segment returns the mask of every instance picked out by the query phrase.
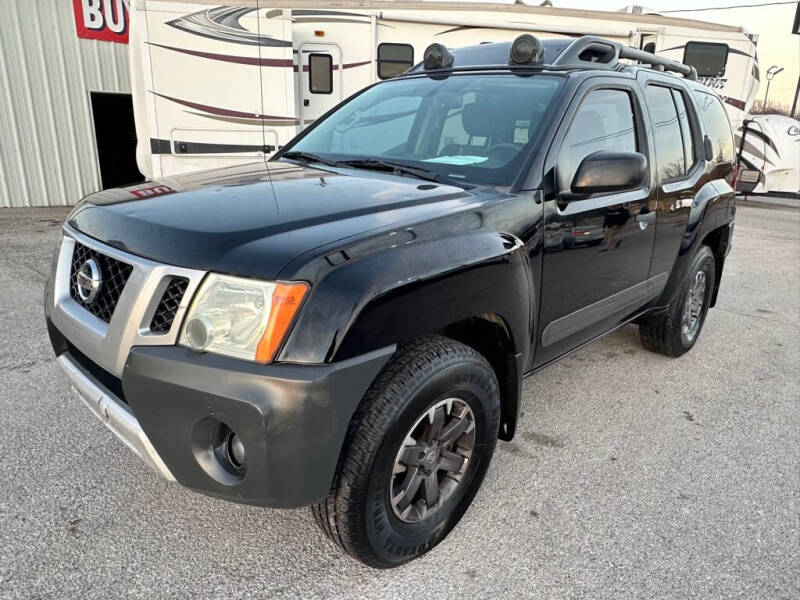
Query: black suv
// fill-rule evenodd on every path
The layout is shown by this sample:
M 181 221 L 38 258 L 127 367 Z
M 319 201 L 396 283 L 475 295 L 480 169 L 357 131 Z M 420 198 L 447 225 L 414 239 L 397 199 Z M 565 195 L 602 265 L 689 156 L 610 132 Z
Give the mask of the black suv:
M 399 77 L 366 88 L 325 115 L 267 162 L 182 176 L 88 196 L 69 214 L 45 298 L 48 332 L 60 364 L 83 400 L 134 452 L 165 477 L 206 494 L 238 502 L 280 507 L 310 505 L 320 527 L 345 551 L 373 567 L 392 567 L 417 557 L 443 539 L 468 508 L 486 473 L 497 441 L 514 437 L 523 378 L 625 323 L 637 322 L 644 347 L 676 358 L 691 349 L 716 298 L 734 224 L 733 135 L 720 98 L 697 82 L 692 68 L 596 37 L 544 42 L 525 34 L 512 43 L 493 43 L 451 51 L 434 43 L 422 63 Z

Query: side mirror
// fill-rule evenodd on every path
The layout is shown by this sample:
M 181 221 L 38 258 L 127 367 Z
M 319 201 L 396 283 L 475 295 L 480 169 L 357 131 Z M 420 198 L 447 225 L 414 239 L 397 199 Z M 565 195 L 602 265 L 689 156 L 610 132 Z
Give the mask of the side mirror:
M 738 170 L 737 183 L 736 188 L 738 192 L 747 194 L 752 192 L 759 183 L 761 178 L 761 171 L 754 169 L 745 169 L 747 168 Z
M 600 193 L 615 192 L 637 189 L 644 184 L 647 173 L 647 159 L 642 153 L 633 152 L 598 151 L 585 157 L 578 167 L 570 187 L 572 194 L 583 196 Z

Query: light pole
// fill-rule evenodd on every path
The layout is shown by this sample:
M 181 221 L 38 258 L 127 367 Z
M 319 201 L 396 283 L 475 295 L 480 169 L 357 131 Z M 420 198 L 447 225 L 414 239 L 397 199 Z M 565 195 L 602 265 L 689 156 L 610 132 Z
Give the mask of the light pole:
M 765 92 L 764 105 L 765 110 L 767 106 L 768 97 L 770 86 L 772 79 L 784 69 L 783 67 L 778 67 L 777 65 L 773 65 L 766 71 L 767 87 Z

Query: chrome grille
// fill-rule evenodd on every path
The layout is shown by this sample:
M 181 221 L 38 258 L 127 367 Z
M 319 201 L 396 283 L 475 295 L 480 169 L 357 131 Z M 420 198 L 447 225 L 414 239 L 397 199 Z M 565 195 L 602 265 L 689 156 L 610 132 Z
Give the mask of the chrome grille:
M 169 332 L 171 328 L 181 301 L 185 293 L 189 283 L 188 279 L 181 277 L 172 277 L 163 294 L 151 321 L 150 328 L 151 332 L 157 334 Z
M 154 323 L 154 315 L 161 312 L 166 320 L 171 319 L 173 325 L 182 321 L 187 309 L 186 301 L 193 296 L 207 272 L 161 263 L 123 251 L 86 236 L 65 224 L 63 238 L 56 264 L 56 274 L 51 279 L 52 289 L 49 295 L 51 322 L 66 338 L 100 368 L 121 379 L 131 348 L 135 346 L 165 346 L 177 343 L 179 327 L 171 327 L 165 332 L 152 331 L 150 326 L 165 327 L 160 320 Z M 114 280 L 115 269 L 128 271 L 128 277 L 122 286 L 116 285 L 116 303 L 106 315 L 107 321 L 94 316 L 81 300 L 74 285 L 73 271 L 81 267 L 80 259 L 86 260 L 91 257 L 95 259 L 105 281 Z M 189 281 L 179 302 L 174 287 L 162 306 L 166 291 L 173 279 Z M 98 303 L 100 289 L 93 303 Z
M 107 323 L 110 321 L 123 290 L 133 269 L 131 265 L 98 252 L 88 247 L 76 242 L 72 257 L 70 275 L 70 294 L 73 299 L 90 312 L 100 319 Z M 78 273 L 83 264 L 90 259 L 94 259 L 100 267 L 102 283 L 96 297 L 90 302 L 83 301 L 78 292 Z

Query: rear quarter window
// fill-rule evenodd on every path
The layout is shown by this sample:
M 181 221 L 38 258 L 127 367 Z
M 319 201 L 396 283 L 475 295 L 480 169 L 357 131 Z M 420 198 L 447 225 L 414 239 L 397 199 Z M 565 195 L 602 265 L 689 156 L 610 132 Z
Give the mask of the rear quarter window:
M 697 112 L 703 124 L 705 132 L 711 142 L 713 150 L 713 163 L 734 162 L 734 139 L 727 113 L 720 100 L 717 96 L 698 90 L 694 90 L 694 96 L 696 104 Z

